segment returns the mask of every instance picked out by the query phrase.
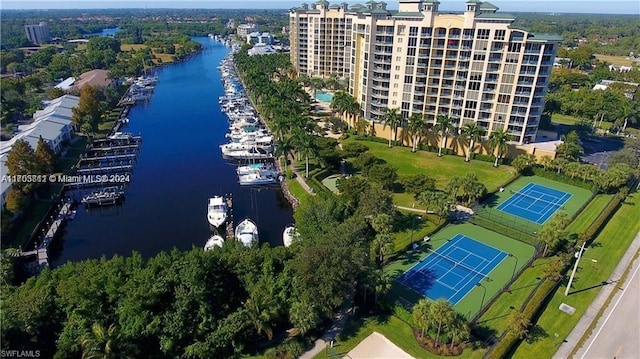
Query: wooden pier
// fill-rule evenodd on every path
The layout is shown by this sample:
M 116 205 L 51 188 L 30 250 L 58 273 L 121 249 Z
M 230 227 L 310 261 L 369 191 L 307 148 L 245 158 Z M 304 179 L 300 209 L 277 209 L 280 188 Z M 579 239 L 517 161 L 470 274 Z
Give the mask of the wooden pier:
M 128 172 L 132 171 L 133 167 L 132 165 L 121 165 L 119 166 L 98 167 L 90 168 L 86 168 L 78 169 L 77 172 L 79 174 L 100 174 L 118 172 Z
M 226 227 L 226 239 L 233 239 L 235 236 L 234 229 L 233 206 L 232 195 L 230 194 L 225 197 L 225 198 L 228 208 L 228 213 Z
M 48 250 L 51 243 L 52 243 L 59 231 L 64 225 L 68 219 L 73 208 L 73 201 L 67 199 L 64 203 L 48 228 L 41 228 L 44 235 L 39 244 L 36 240 L 36 246 L 35 250 L 27 251 L 21 251 L 18 255 L 22 257 L 36 256 L 35 262 L 36 266 L 35 268 L 38 273 L 44 268 L 49 266 Z

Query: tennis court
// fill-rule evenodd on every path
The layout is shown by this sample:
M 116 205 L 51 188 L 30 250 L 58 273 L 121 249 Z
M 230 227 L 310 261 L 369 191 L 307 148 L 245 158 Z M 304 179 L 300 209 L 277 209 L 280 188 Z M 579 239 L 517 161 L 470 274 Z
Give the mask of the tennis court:
M 513 193 L 507 200 L 500 204 L 496 209 L 530 221 L 539 224 L 543 224 L 561 208 L 572 196 L 572 194 L 530 182 L 524 187 L 518 191 Z
M 488 275 L 507 257 L 507 253 L 473 239 L 462 234 L 456 234 L 453 238 L 437 249 L 400 276 L 398 282 L 433 300 L 444 298 L 454 305 L 467 295 L 482 280 L 493 281 Z

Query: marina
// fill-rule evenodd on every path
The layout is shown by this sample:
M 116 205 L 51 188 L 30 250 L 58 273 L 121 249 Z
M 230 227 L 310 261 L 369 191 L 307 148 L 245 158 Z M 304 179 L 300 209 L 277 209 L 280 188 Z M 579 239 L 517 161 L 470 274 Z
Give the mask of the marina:
M 251 218 L 259 231 L 259 244 L 282 245 L 282 235 L 284 227 L 293 221 L 291 207 L 278 186 L 240 186 L 237 167 L 269 161 L 243 159 L 232 161 L 223 158 L 219 146 L 230 141 L 225 135 L 232 132 L 229 116 L 221 109 L 220 97 L 226 95 L 222 69 L 216 67 L 230 61 L 229 53 L 231 49 L 219 41 L 207 37 L 194 39 L 205 47 L 201 53 L 183 62 L 166 66 L 158 71 L 157 83 L 149 100 L 142 106 L 134 106 L 122 115 L 128 119 L 126 130 L 132 137 L 143 136 L 145 142 L 128 143 L 116 133 L 124 130 L 114 128 L 113 137 L 93 145 L 83 157 L 81 168 L 86 169 L 130 166 L 130 182 L 80 185 L 68 184 L 75 187 L 73 199 L 80 203 L 83 197 L 108 187 L 122 187 L 125 192 L 117 204 L 86 207 L 80 204 L 74 220 L 67 223 L 60 244 L 48 257 L 54 267 L 69 260 L 74 261 L 90 258 L 110 257 L 115 254 L 128 255 L 135 251 L 148 258 L 161 251 L 188 250 L 195 246 L 201 249 L 214 234 L 206 217 L 208 199 L 216 195 L 233 194 L 233 204 L 231 213 L 226 223 L 217 230 L 220 237 L 234 238 L 236 219 Z M 231 116 L 243 116 L 249 121 L 247 113 L 239 110 Z M 238 95 L 236 104 L 247 100 Z M 106 172 L 115 176 L 123 172 Z M 260 124 L 247 122 L 247 126 Z

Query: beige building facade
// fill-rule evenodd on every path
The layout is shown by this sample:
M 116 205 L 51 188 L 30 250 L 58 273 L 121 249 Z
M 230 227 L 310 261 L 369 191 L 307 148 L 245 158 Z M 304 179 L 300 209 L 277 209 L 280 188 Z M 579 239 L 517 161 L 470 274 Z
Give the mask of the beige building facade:
M 380 123 L 387 108 L 398 108 L 405 119 L 415 113 L 422 114 L 428 123 L 435 124 L 438 115 L 448 115 L 458 129 L 473 121 L 484 128 L 486 137 L 493 131 L 506 130 L 515 142 L 522 144 L 534 142 L 557 49 L 561 39 L 558 35 L 535 34 L 513 26 L 514 16 L 498 12 L 498 8 L 487 2 L 468 0 L 463 12 L 452 14 L 439 12 L 439 2 L 432 0 L 400 0 L 398 10 L 388 10 L 385 2 L 368 1 L 365 5 L 329 5 L 324 1 L 317 2 L 314 8 L 306 7 L 290 9 L 291 31 L 291 59 L 298 72 L 320 77 L 335 72 L 349 79 L 349 92 L 360 104 L 364 119 Z M 344 24 L 344 28 L 317 28 L 328 15 L 339 17 Z M 329 64 L 334 55 L 326 49 L 344 49 L 347 53 L 345 60 Z M 323 42 L 315 41 L 319 35 L 323 36 Z

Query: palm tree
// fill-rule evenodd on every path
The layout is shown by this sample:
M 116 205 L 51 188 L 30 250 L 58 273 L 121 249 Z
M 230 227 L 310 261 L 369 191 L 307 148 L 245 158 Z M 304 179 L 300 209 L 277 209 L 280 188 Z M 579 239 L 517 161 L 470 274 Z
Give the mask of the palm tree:
M 298 153 L 305 157 L 305 177 L 308 178 L 309 174 L 309 157 L 315 157 L 317 153 L 317 147 L 314 138 L 314 136 L 307 132 L 303 131 L 297 131 L 295 141 Z
M 501 158 L 506 152 L 508 147 L 507 142 L 511 136 L 504 130 L 500 130 L 495 132 L 491 133 L 488 144 L 492 152 L 496 154 L 496 159 L 493 167 L 498 167 L 498 162 Z M 497 153 L 495 152 L 497 149 Z
M 291 138 L 285 138 L 277 141 L 275 151 L 275 156 L 279 157 L 280 156 L 284 156 L 284 170 L 286 173 L 287 169 L 288 156 L 291 150 L 293 150 L 293 144 Z
M 421 338 L 423 338 L 425 332 L 427 332 L 432 322 L 431 309 L 433 304 L 429 299 L 423 298 L 413 307 L 412 311 L 412 315 L 414 323 L 421 329 Z
M 374 254 L 378 259 L 380 265 L 384 264 L 384 255 L 392 252 L 394 248 L 394 244 L 392 239 L 389 233 L 378 233 L 372 242 L 373 250 Z
M 416 152 L 417 145 L 419 137 L 424 129 L 426 125 L 424 118 L 421 114 L 417 113 L 413 113 L 408 120 L 408 130 L 411 136 L 412 140 L 412 152 Z
M 384 295 L 390 291 L 392 286 L 392 281 L 388 273 L 385 272 L 381 269 L 379 269 L 374 272 L 375 278 L 375 288 L 374 304 L 377 305 L 377 301 L 380 295 Z
M 466 320 L 461 314 L 455 313 L 454 317 L 452 321 L 448 327 L 448 331 L 451 338 L 451 351 L 455 342 L 463 341 L 469 339 L 470 335 L 470 330 Z
M 618 110 L 618 120 L 615 122 L 618 127 L 617 134 L 620 134 L 621 132 L 625 132 L 627 126 L 630 121 L 634 122 L 638 118 L 640 110 L 638 104 L 628 101 Z
M 473 122 L 474 123 L 469 123 L 462 128 L 462 134 L 469 142 L 468 150 L 465 161 L 468 162 L 470 161 L 470 155 L 473 151 L 475 143 L 481 140 L 481 138 L 484 133 L 484 128 L 480 126 Z
M 450 325 L 454 318 L 455 311 L 451 307 L 449 303 L 444 299 L 439 299 L 431 305 L 430 311 L 430 315 L 437 321 L 437 331 L 435 345 L 437 348 L 439 340 L 439 337 L 443 328 Z
M 442 155 L 442 150 L 446 145 L 447 140 L 449 132 L 454 130 L 455 128 L 451 119 L 448 115 L 437 115 L 437 123 L 435 127 L 438 132 L 440 133 L 441 137 L 441 144 L 439 148 L 438 155 L 440 158 Z
M 383 130 L 389 124 L 390 130 L 388 148 L 392 148 L 392 134 L 397 135 L 397 127 L 400 121 L 401 117 L 400 113 L 399 113 L 397 108 L 387 108 L 383 117 L 384 125 Z
M 256 332 L 256 343 L 259 335 L 264 333 L 270 341 L 273 336 L 273 330 L 271 326 L 272 313 L 269 310 L 266 305 L 262 305 L 256 300 L 252 298 L 248 298 L 245 303 L 246 312 L 250 321 L 253 325 Z
M 361 109 L 360 105 L 351 95 L 347 94 L 347 97 L 349 100 L 345 109 L 347 114 L 352 116 L 353 120 L 353 123 L 357 123 L 357 120 L 360 114 Z
M 438 194 L 438 192 L 434 191 L 426 191 L 421 193 L 420 193 L 418 197 L 418 202 L 423 205 L 425 206 L 427 215 L 429 212 L 429 205 L 435 202 Z
M 310 79 L 310 83 L 309 84 L 313 92 L 314 96 L 317 94 L 317 91 L 322 89 L 323 88 L 325 84 L 323 79 L 322 78 L 314 77 Z
M 96 322 L 92 326 L 91 331 L 89 331 L 80 337 L 81 343 L 83 350 L 82 357 L 83 359 L 114 358 L 118 357 L 117 338 L 118 338 L 117 327 L 113 323 L 106 330 L 101 324 Z
M 338 114 L 344 115 L 349 104 L 351 102 L 349 98 L 348 99 L 348 94 L 343 91 L 337 91 L 334 95 L 331 102 L 330 107 L 332 109 Z

